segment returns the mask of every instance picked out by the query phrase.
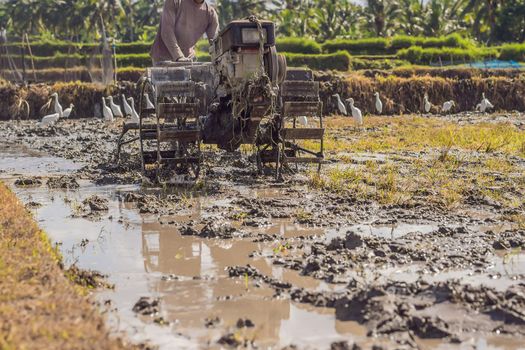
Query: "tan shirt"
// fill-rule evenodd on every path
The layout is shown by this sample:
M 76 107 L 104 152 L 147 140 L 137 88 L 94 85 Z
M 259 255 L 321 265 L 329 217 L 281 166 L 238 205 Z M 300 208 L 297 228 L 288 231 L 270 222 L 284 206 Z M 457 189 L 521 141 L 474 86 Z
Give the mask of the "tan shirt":
M 218 17 L 214 8 L 205 1 L 201 5 L 192 0 L 166 0 L 161 17 L 159 29 L 151 50 L 151 56 L 154 62 L 169 61 L 175 61 L 181 57 L 191 57 L 195 55 L 194 46 L 205 32 L 209 40 L 214 39 L 218 32 Z

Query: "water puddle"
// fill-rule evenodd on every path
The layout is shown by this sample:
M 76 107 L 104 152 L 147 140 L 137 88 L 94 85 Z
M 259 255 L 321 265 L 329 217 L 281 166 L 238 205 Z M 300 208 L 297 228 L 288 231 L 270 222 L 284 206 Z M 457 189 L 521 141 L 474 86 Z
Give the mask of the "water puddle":
M 6 177 L 12 177 L 16 175 L 46 176 L 68 173 L 81 169 L 82 165 L 62 158 L 42 155 L 21 145 L 7 144 L 2 147 L 2 154 L 0 158 L 0 174 L 6 173 Z
M 474 336 L 463 340 L 462 344 L 453 344 L 449 343 L 445 344 L 437 339 L 429 339 L 423 340 L 419 339 L 415 342 L 423 349 L 446 350 L 464 350 L 468 349 L 485 350 L 524 350 L 525 348 L 523 341 L 519 336 L 515 339 L 511 338 L 505 338 L 494 336 Z
M 403 237 L 411 233 L 416 233 L 427 234 L 435 231 L 440 227 L 436 224 L 420 224 L 400 223 L 388 224 L 390 225 L 378 224 L 362 224 L 346 226 L 336 229 L 328 229 L 326 232 L 326 240 L 329 241 L 337 237 L 344 238 L 347 233 L 351 231 L 364 236 L 375 236 L 383 238 L 392 239 Z
M 207 240 L 192 236 L 182 236 L 173 228 L 141 216 L 132 208 L 127 208 L 118 199 L 118 193 L 133 189 L 129 187 L 99 187 L 83 185 L 79 192 L 56 191 L 49 193 L 44 187 L 16 190 L 22 201 L 37 201 L 43 205 L 34 211 L 39 224 L 50 236 L 53 241 L 59 242 L 67 264 L 75 263 L 82 268 L 93 269 L 109 275 L 108 281 L 116 286 L 114 291 L 102 291 L 96 294 L 101 302 L 110 299 L 117 312 L 110 323 L 116 330 L 128 332 L 134 340 L 147 341 L 169 349 L 174 343 L 184 347 L 212 343 L 228 332 L 239 333 L 243 339 L 252 339 L 262 346 L 297 344 L 324 346 L 333 341 L 345 338 L 357 333 L 364 334 L 364 328 L 354 323 L 336 321 L 333 310 L 314 308 L 306 309 L 287 300 L 273 297 L 273 289 L 250 280 L 228 278 L 227 266 L 251 264 L 263 273 L 300 286 L 317 290 L 331 289 L 325 283 L 273 265 L 268 257 L 273 254 L 273 242 L 253 242 L 246 240 Z M 99 221 L 72 217 L 71 202 L 79 201 L 93 194 L 104 195 L 109 200 L 109 210 Z M 171 326 L 153 326 L 149 318 L 137 318 L 131 309 L 141 296 L 161 297 L 161 315 Z M 239 318 L 251 320 L 256 327 L 238 330 L 236 324 Z M 220 318 L 219 323 L 212 328 L 205 328 L 206 319 Z M 303 332 L 317 329 L 323 332 Z
M 508 251 L 496 251 L 495 255 L 489 257 L 489 267 L 484 271 L 480 272 L 475 269 L 454 270 L 442 271 L 438 273 L 433 273 L 426 268 L 423 264 L 412 264 L 402 267 L 390 267 L 378 269 L 377 271 L 385 280 L 401 281 L 411 283 L 421 279 L 430 282 L 444 282 L 448 280 L 458 280 L 463 284 L 467 284 L 475 286 L 479 286 L 483 285 L 503 292 L 513 285 L 517 285 L 521 283 L 525 277 L 525 252 L 515 249 Z
M 313 237 L 322 236 L 325 234 L 325 230 L 321 228 L 310 227 L 306 227 L 302 225 L 294 223 L 289 220 L 274 220 L 272 224 L 267 228 L 266 228 L 261 232 L 271 235 L 276 235 L 279 237 L 287 238 L 308 237 Z

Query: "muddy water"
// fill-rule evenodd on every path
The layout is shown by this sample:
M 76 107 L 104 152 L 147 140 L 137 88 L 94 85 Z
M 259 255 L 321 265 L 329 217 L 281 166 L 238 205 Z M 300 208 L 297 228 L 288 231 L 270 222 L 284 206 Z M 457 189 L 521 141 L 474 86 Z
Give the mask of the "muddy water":
M 24 203 L 35 202 L 41 205 L 33 211 L 40 225 L 60 248 L 67 265 L 76 264 L 81 268 L 96 270 L 108 275 L 108 280 L 116 288 L 94 292 L 95 296 L 107 313 L 109 326 L 116 333 L 122 333 L 137 343 L 146 342 L 164 349 L 218 347 L 217 340 L 229 333 L 246 343 L 255 342 L 260 348 L 279 347 L 294 344 L 302 348 L 328 348 L 332 342 L 341 340 L 356 341 L 363 345 L 372 344 L 365 327 L 355 322 L 337 320 L 334 310 L 296 303 L 276 294 L 274 289 L 250 277 L 229 278 L 226 267 L 251 265 L 264 274 L 306 290 L 336 293 L 344 289 L 345 285 L 330 284 L 272 263 L 272 258 L 279 254 L 300 256 L 302 248 L 293 246 L 281 250 L 281 240 L 301 238 L 329 241 L 353 231 L 363 235 L 394 239 L 414 233 L 428 234 L 438 228 L 437 223 L 415 224 L 410 223 L 380 224 L 372 222 L 335 228 L 320 228 L 297 224 L 289 219 L 276 219 L 258 228 L 248 228 L 256 236 L 275 235 L 280 239 L 261 241 L 251 239 L 205 239 L 195 236 L 183 236 L 172 222 L 184 223 L 209 217 L 213 207 L 231 208 L 233 199 L 223 196 L 205 197 L 189 197 L 185 210 L 171 216 L 141 214 L 135 206 L 122 201 L 122 194 L 141 190 L 135 185 L 96 186 L 86 180 L 79 180 L 80 190 L 49 190 L 45 185 L 45 177 L 72 173 L 83 165 L 30 151 L 20 146 L 11 146 L 0 153 L 0 177 L 11 186 Z M 475 273 L 475 269 L 434 274 L 417 264 L 377 269 L 374 273 L 386 280 L 414 281 L 418 279 L 435 280 L 461 279 L 463 283 L 488 285 L 503 290 L 511 285 L 520 283 L 525 272 L 525 255 L 517 251 L 493 256 L 486 273 Z M 475 347 L 481 349 L 516 349 L 523 345 L 523 338 L 509 339 L 483 335 L 475 335 L 456 346 L 442 340 L 416 340 L 420 347 L 440 349 Z M 86 198 L 95 194 L 108 199 L 108 211 L 94 217 L 79 217 L 77 207 Z M 154 316 L 139 316 L 131 310 L 140 297 L 160 298 L 160 312 Z M 278 198 L 283 195 L 281 189 L 244 187 L 238 189 L 239 193 L 255 198 Z M 42 176 L 43 186 L 20 188 L 12 185 L 20 175 Z M 434 312 L 453 316 L 455 311 L 441 304 Z M 237 328 L 238 319 L 249 319 L 255 327 Z M 505 229 L 496 225 L 476 227 L 480 231 Z M 391 345 L 388 340 L 373 340 L 375 344 Z M 168 323 L 159 326 L 155 321 Z
M 296 285 L 317 290 L 333 289 L 325 283 L 272 264 L 266 257 L 273 254 L 276 242 L 257 243 L 247 240 L 213 240 L 180 235 L 176 228 L 159 224 L 157 216 L 139 214 L 137 209 L 119 200 L 121 193 L 138 190 L 136 186 L 95 186 L 87 181 L 80 181 L 81 189 L 73 191 L 50 190 L 45 186 L 19 188 L 12 184 L 19 175 L 48 176 L 68 173 L 82 166 L 59 158 L 41 156 L 16 146 L 0 156 L 1 178 L 12 187 L 22 201 L 40 203 L 40 207 L 33 210 L 38 223 L 48 234 L 53 242 L 60 246 L 66 265 L 77 264 L 80 268 L 96 270 L 108 275 L 108 282 L 115 284 L 115 289 L 96 292 L 96 298 L 109 309 L 109 321 L 114 331 L 124 333 L 134 341 L 145 342 L 165 348 L 199 348 L 216 342 L 222 335 L 231 332 L 244 339 L 256 341 L 261 347 L 292 344 L 312 347 L 327 346 L 335 340 L 365 338 L 366 330 L 355 322 L 336 321 L 333 309 L 316 308 L 302 304 L 296 304 L 285 298 L 273 298 L 274 290 L 249 280 L 228 278 L 226 266 L 250 264 L 265 273 Z M 109 210 L 98 219 L 76 217 L 75 206 L 94 193 L 109 199 Z M 171 324 L 167 326 L 155 325 L 150 316 L 137 316 L 131 309 L 141 296 L 161 297 L 161 317 Z M 282 234 L 286 237 L 323 234 L 322 230 L 303 228 L 285 221 L 279 221 L 260 231 L 271 234 Z M 208 198 L 196 198 L 193 207 L 195 211 L 177 218 L 180 222 L 201 216 L 200 208 L 210 205 Z M 239 318 L 252 320 L 255 327 L 239 329 L 235 325 Z M 218 317 L 219 323 L 209 328 L 205 327 L 206 320 Z M 257 195 L 268 196 L 272 194 L 261 189 Z

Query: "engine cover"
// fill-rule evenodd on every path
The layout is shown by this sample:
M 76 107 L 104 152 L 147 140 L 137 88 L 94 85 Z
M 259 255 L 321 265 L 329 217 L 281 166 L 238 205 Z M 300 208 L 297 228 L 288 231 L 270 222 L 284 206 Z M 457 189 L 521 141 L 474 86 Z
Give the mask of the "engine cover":
M 219 34 L 215 42 L 213 56 L 218 57 L 230 51 L 236 51 L 240 48 L 259 48 L 259 34 L 257 24 L 249 20 L 235 20 L 228 24 Z M 260 22 L 265 40 L 264 46 L 267 48 L 275 45 L 275 26 L 273 22 L 269 21 L 260 21 Z

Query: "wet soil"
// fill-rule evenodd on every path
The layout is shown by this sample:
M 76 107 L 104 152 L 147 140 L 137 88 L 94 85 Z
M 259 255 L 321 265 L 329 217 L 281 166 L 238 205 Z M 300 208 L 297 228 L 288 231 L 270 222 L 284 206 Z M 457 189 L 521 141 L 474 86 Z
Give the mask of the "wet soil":
M 0 349 L 93 349 L 94 345 L 102 349 L 146 349 L 146 347 L 132 345 L 114 334 L 110 335 L 105 325 L 104 318 L 94 307 L 92 298 L 86 297 L 88 288 L 98 287 L 98 274 L 82 271 L 73 266 L 66 271 L 62 267 L 60 257 L 50 244 L 46 235 L 37 225 L 32 215 L 6 186 L 0 182 L 0 263 L 1 267 L 0 290 L 0 322 L 1 326 L 0 339 Z
M 525 211 L 521 186 L 502 191 L 508 197 L 523 199 L 512 207 L 485 194 L 483 187 L 452 208 L 430 200 L 432 193 L 421 190 L 407 202 L 387 204 L 351 193 L 311 187 L 310 168 L 286 174 L 284 182 L 275 181 L 271 175 L 258 175 L 249 153 L 226 154 L 207 147 L 205 154 L 204 178 L 193 188 L 154 187 L 142 178 L 134 145 L 117 165 L 113 156 L 120 125 L 108 126 L 97 120 L 66 121 L 48 129 L 38 129 L 34 122 L 0 123 L 0 134 L 6 140 L 0 155 L 0 175 L 32 210 L 42 226 L 62 251 L 66 263 L 108 275 L 107 282 L 115 288 L 98 290 L 96 296 L 110 316 L 108 323 L 116 333 L 125 332 L 133 342 L 147 341 L 162 348 L 243 347 L 355 349 L 360 348 L 454 348 L 517 349 L 525 343 L 525 254 L 525 229 L 518 219 Z M 341 154 L 351 154 L 350 166 L 395 163 L 410 177 L 410 164 L 433 154 L 427 150 L 356 154 L 349 149 L 329 153 L 326 169 L 340 165 Z M 525 173 L 525 159 L 496 153 L 492 156 L 513 163 L 512 174 L 499 174 L 491 185 L 498 188 Z M 455 117 L 462 123 L 512 121 L 521 129 L 523 116 L 489 115 L 463 115 Z M 352 137 L 343 129 L 336 134 L 341 138 Z M 465 172 L 472 165 L 465 160 Z

